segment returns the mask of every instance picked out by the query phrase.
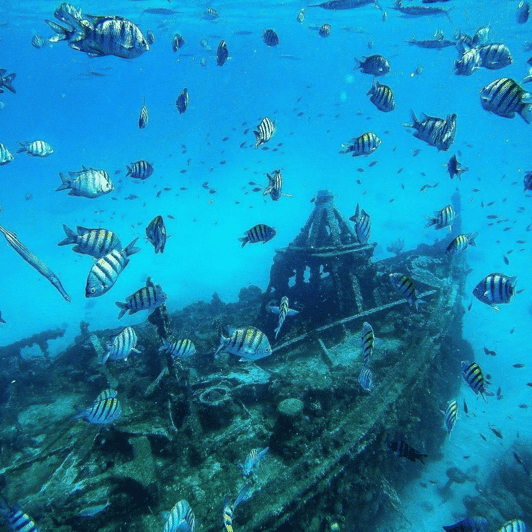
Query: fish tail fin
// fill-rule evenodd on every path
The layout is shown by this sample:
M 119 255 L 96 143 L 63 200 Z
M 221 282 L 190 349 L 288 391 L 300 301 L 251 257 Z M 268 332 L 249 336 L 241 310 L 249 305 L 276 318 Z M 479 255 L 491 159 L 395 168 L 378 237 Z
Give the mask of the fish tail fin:
M 532 103 L 526 103 L 523 108 L 520 114 L 527 124 L 531 124 L 532 122 Z
M 61 185 L 55 191 L 59 191 L 71 188 L 71 182 L 70 177 L 64 174 L 60 173 L 60 177 L 62 181 Z M 18 152 L 23 151 L 25 151 L 25 147 L 19 149 Z
M 247 237 L 242 237 L 238 238 L 238 241 L 242 242 L 242 243 L 241 247 L 243 248 L 247 243 L 248 241 Z
M 118 301 L 114 303 L 117 304 L 115 305 L 121 309 L 118 316 L 118 319 L 120 319 L 124 316 L 128 309 L 128 305 L 125 303 L 123 303 Z
M 66 238 L 59 242 L 57 246 L 62 246 L 75 243 L 77 242 L 77 234 L 65 224 L 63 224 L 63 228 L 65 232 L 66 236 Z
M 137 236 L 123 251 L 125 252 L 126 256 L 129 256 L 133 254 L 137 253 L 142 250 L 141 249 L 137 247 L 135 247 L 135 244 L 138 239 L 138 237 Z
M 17 151 L 17 153 L 25 152 L 27 151 L 27 147 L 26 143 L 18 142 L 20 146 L 20 147 Z
M 45 21 L 48 25 L 56 34 L 49 39 L 49 42 L 58 42 L 62 40 L 68 40 L 68 33 L 66 29 L 55 22 L 50 20 L 45 19 Z
M 432 226 L 433 225 L 437 224 L 438 220 L 439 219 L 429 216 L 425 216 L 425 217 L 428 221 L 428 222 L 425 226 L 425 228 L 428 228 Z
M 416 311 L 419 311 L 419 305 L 425 304 L 428 302 L 420 298 L 417 298 L 415 301 L 414 306 L 415 304 Z
M 469 241 L 469 245 L 476 247 L 476 243 L 475 240 L 477 237 L 479 233 L 477 232 L 475 232 L 470 234 L 468 239 Z
M 426 464 L 424 460 L 424 458 L 428 458 L 428 454 L 422 454 L 420 453 L 418 457 L 417 457 L 420 462 L 425 466 Z
M 0 313 L 0 323 L 4 323 L 5 325 L 6 321 L 2 318 L 1 313 L 0 311 Z
M 281 327 L 280 325 L 274 330 L 275 334 L 275 339 L 277 339 L 277 337 L 280 331 Z
M 16 77 L 16 73 L 12 73 L 2 79 L 2 85 L 9 90 L 14 93 L 16 93 L 16 91 L 12 84 L 12 82 L 15 78 Z
M 126 177 L 132 175 L 132 167 L 131 167 L 128 165 L 126 165 L 127 170 Z
M 379 0 L 374 0 L 374 6 L 378 9 L 382 11 L 383 11 L 383 10 L 381 6 L 378 1 Z
M 78 406 L 73 407 L 76 409 L 77 413 L 71 417 L 71 420 L 74 420 L 79 419 L 84 417 L 86 413 L 86 409 L 84 407 Z

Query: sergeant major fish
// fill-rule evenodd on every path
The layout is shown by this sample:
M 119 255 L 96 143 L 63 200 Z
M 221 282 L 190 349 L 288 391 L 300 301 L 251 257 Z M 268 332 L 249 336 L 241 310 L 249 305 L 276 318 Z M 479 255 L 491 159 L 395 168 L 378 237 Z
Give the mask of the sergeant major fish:
M 511 519 L 513 520 L 506 521 L 499 530 L 498 532 L 526 532 L 526 525 L 524 521 L 517 519 Z
M 130 166 L 126 165 L 127 170 L 126 177 L 131 176 L 132 178 L 139 179 L 143 180 L 149 178 L 153 174 L 154 170 L 153 166 L 149 161 L 141 160 L 130 164 Z
M 426 303 L 425 301 L 420 299 L 416 288 L 413 282 L 410 278 L 405 275 L 398 273 L 393 273 L 389 275 L 392 284 L 395 289 L 401 296 L 407 300 L 410 306 L 414 305 L 417 311 L 419 309 L 419 305 Z
M 488 522 L 485 518 L 481 517 L 471 517 L 466 519 L 462 520 L 451 525 L 443 526 L 443 529 L 447 532 L 485 532 L 488 528 Z
M 195 528 L 195 516 L 189 504 L 186 500 L 180 500 L 166 516 L 165 527 L 164 525 L 163 532 L 194 532 Z
M 257 127 L 257 129 L 253 131 L 256 140 L 255 143 L 255 149 L 269 141 L 275 133 L 275 125 L 268 117 L 264 117 L 261 121 Z
M 185 42 L 184 38 L 178 33 L 173 34 L 172 44 L 172 48 L 173 52 L 177 52 L 178 50 L 184 46 Z
M 57 244 L 60 246 L 75 244 L 72 250 L 78 253 L 87 254 L 95 258 L 100 258 L 114 250 L 121 247 L 121 243 L 119 237 L 114 233 L 106 229 L 91 229 L 80 226 L 77 226 L 77 233 L 72 230 L 63 223 L 63 228 L 67 237 Z
M 100 363 L 105 364 L 107 360 L 123 360 L 127 358 L 131 352 L 140 353 L 140 351 L 136 348 L 137 342 L 137 336 L 133 328 L 128 326 L 124 328 L 121 332 L 106 343 L 107 352 Z
M 131 295 L 127 297 L 125 303 L 119 302 L 114 303 L 121 309 L 117 318 L 120 319 L 129 311 L 130 315 L 142 310 L 151 310 L 163 304 L 166 300 L 168 296 L 163 291 L 160 285 L 156 285 L 152 282 L 150 277 L 147 277 L 146 286 L 138 290 Z
M 139 116 L 138 125 L 140 129 L 143 129 L 148 125 L 149 117 L 148 111 L 145 102 L 145 98 Z
M 511 276 L 511 277 L 501 273 L 491 273 L 479 282 L 473 291 L 473 295 L 482 302 L 493 307 L 497 310 L 499 310 L 496 305 L 501 304 L 507 304 L 511 302 L 511 298 L 515 295 L 515 289 L 517 281 L 517 276 Z
M 463 234 L 458 235 L 455 239 L 453 239 L 446 249 L 446 253 L 454 254 L 458 254 L 465 250 L 469 245 L 476 247 L 475 240 L 478 235 L 478 231 L 473 233 Z
M 138 238 L 137 236 L 126 248 L 120 251 L 114 249 L 94 263 L 88 275 L 85 292 L 86 298 L 94 297 L 98 297 L 109 291 L 116 282 L 119 276 L 128 264 L 130 256 L 140 251 L 140 248 L 134 247 Z
M 229 55 L 227 44 L 224 40 L 221 40 L 218 46 L 217 51 L 217 65 L 219 66 L 223 66 L 223 65 L 226 61 L 228 59 Z
M 517 112 L 525 121 L 528 124 L 532 123 L 532 96 L 518 85 L 515 81 L 509 78 L 501 78 L 490 83 L 480 91 L 480 99 L 482 107 L 487 111 L 502 117 L 513 118 Z
M 457 75 L 469 76 L 476 70 L 481 67 L 481 60 L 479 52 L 476 48 L 465 49 L 459 60 L 456 61 L 454 65 L 454 73 Z
M 386 58 L 379 54 L 375 54 L 367 57 L 365 57 L 361 60 L 355 58 L 355 60 L 358 64 L 355 69 L 360 69 L 364 73 L 372 75 L 378 77 L 387 74 L 391 69 L 389 63 Z
M 0 165 L 4 165 L 14 160 L 15 158 L 13 155 L 6 146 L 0 143 Z
M 221 335 L 220 344 L 214 355 L 223 350 L 247 360 L 256 360 L 272 355 L 272 350 L 269 341 L 265 334 L 254 327 L 249 326 L 241 328 L 228 327 L 228 337 Z
M 200 17 L 200 20 L 208 20 L 212 21 L 217 19 L 219 16 L 218 12 L 213 8 L 207 8 L 205 10 Z
M 371 370 L 367 367 L 363 367 L 360 372 L 358 379 L 358 382 L 365 391 L 370 392 L 373 390 L 373 374 Z
M 376 338 L 372 327 L 369 323 L 365 322 L 363 324 L 361 341 L 363 357 L 363 366 L 365 367 L 368 365 L 374 350 L 376 342 Z
M 429 221 L 424 228 L 428 228 L 434 225 L 437 230 L 447 227 L 451 230 L 452 224 L 456 217 L 456 214 L 452 205 L 449 204 L 440 210 L 435 212 L 433 217 L 429 216 L 424 217 Z
M 66 28 L 50 20 L 45 21 L 57 34 L 49 40 L 54 43 L 65 39 L 72 49 L 86 53 L 90 57 L 99 57 L 111 55 L 127 59 L 132 59 L 138 57 L 149 50 L 149 45 L 138 26 L 126 18 L 117 16 L 99 16 L 85 15 L 69 4 L 63 3 L 53 15 L 70 26 Z
M 491 44 L 487 45 L 481 46 L 478 49 L 480 59 L 480 63 L 482 67 L 493 70 L 500 69 L 510 65 L 513 61 L 510 51 L 504 44 Z
M 357 202 L 355 213 L 349 220 L 355 222 L 355 232 L 357 236 L 358 240 L 360 244 L 367 244 L 370 238 L 371 234 L 371 219 L 368 213 L 364 209 L 360 209 L 359 205 Z
M 420 122 L 412 110 L 412 124 L 404 124 L 405 127 L 412 128 L 416 130 L 414 134 L 415 137 L 435 147 L 439 150 L 447 151 L 453 142 L 456 131 L 456 114 L 448 115 L 446 119 L 443 119 L 426 115 Z
M 275 228 L 269 226 L 265 224 L 257 224 L 250 229 L 246 231 L 243 237 L 238 238 L 239 241 L 243 243 L 241 247 L 244 247 L 248 242 L 255 243 L 261 242 L 264 244 L 266 243 L 276 236 L 277 232 L 276 232 Z
M 245 464 L 238 463 L 237 465 L 241 471 L 241 472 L 244 477 L 248 477 L 252 475 L 255 471 L 255 469 L 260 461 L 265 457 L 269 450 L 269 447 L 260 450 L 256 448 L 251 450 L 244 463 Z
M 232 521 L 233 523 L 234 515 L 235 511 L 239 504 L 246 501 L 248 498 L 247 493 L 251 484 L 246 483 L 242 488 L 234 502 L 232 502 L 230 497 L 226 495 L 224 498 L 223 519 L 223 525 L 226 532 L 233 532 Z
M 262 38 L 264 42 L 268 47 L 272 47 L 276 46 L 281 43 L 280 42 L 279 38 L 275 30 L 271 29 L 266 29 L 263 33 Z
M 461 368 L 463 377 L 466 382 L 474 392 L 477 396 L 480 393 L 485 402 L 487 403 L 485 395 L 493 395 L 493 393 L 488 393 L 486 386 L 486 382 L 482 371 L 480 367 L 476 362 L 462 361 L 461 364 Z
M 281 300 L 279 307 L 268 305 L 266 309 L 275 314 L 279 315 L 278 327 L 274 330 L 276 339 L 287 316 L 293 316 L 298 314 L 299 312 L 295 310 L 289 308 L 289 301 L 287 297 L 283 296 Z
M 19 143 L 21 147 L 18 149 L 17 153 L 25 152 L 27 155 L 37 157 L 46 157 L 52 154 L 54 151 L 51 145 L 45 141 L 39 140 L 34 141 L 30 142 Z
M 444 416 L 445 424 L 449 437 L 451 433 L 457 418 L 458 412 L 458 404 L 456 400 L 452 400 L 448 403 L 445 411 L 441 411 Z
M 121 415 L 122 411 L 120 401 L 115 397 L 111 397 L 106 399 L 94 401 L 91 407 L 85 409 L 77 407 L 78 413 L 71 419 L 77 419 L 81 418 L 90 423 L 98 425 L 108 424 L 117 420 Z
M 425 466 L 424 458 L 429 456 L 420 452 L 415 449 L 402 440 L 397 439 L 389 443 L 389 446 L 396 456 L 401 457 L 405 457 L 411 461 L 416 462 L 414 461 L 419 460 Z
M 338 153 L 343 154 L 352 153 L 352 157 L 365 155 L 366 156 L 372 153 L 380 146 L 382 142 L 378 136 L 370 131 L 352 139 L 347 143 L 341 145 L 342 149 Z
M 7 502 L 7 500 L 2 496 L 0 496 L 0 514 L 12 532 L 39 532 L 39 529 L 32 517 L 31 517 L 17 506 L 13 506 Z
M 392 112 L 395 108 L 395 102 L 394 95 L 392 90 L 389 86 L 381 84 L 377 81 L 373 80 L 371 89 L 368 91 L 367 95 L 370 96 L 370 100 L 380 111 L 385 112 Z
M 185 339 L 181 339 L 170 342 L 164 338 L 162 338 L 163 345 L 159 349 L 160 352 L 165 351 L 172 356 L 175 357 L 184 359 L 190 357 L 196 353 L 196 349 L 194 344 L 191 340 Z
M 281 170 L 277 169 L 272 172 L 273 176 L 268 173 L 266 175 L 268 179 L 268 185 L 264 189 L 263 196 L 269 195 L 273 201 L 278 201 L 282 195 L 289 197 L 293 196 L 292 194 L 284 193 L 282 192 L 283 180 Z
M 462 167 L 457 158 L 454 154 L 450 159 L 447 164 L 447 169 L 451 179 L 457 176 L 460 181 L 461 179 L 461 175 L 469 169 Z
M 69 172 L 67 176 L 61 173 L 59 173 L 62 183 L 55 191 L 70 189 L 68 195 L 73 196 L 89 198 L 90 199 L 99 197 L 114 190 L 114 186 L 108 174 L 105 170 L 98 170 L 91 168 L 86 168 L 82 165 L 82 170 L 77 172 Z
M 166 228 L 163 217 L 160 215 L 158 215 L 150 222 L 146 228 L 146 235 L 149 241 L 151 242 L 155 249 L 155 254 L 164 252 L 167 236 Z

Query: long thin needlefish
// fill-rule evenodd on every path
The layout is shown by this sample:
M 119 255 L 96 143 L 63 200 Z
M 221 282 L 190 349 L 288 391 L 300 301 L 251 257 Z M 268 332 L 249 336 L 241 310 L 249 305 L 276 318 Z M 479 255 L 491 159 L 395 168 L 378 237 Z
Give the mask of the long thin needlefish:
M 21 257 L 38 271 L 42 275 L 48 279 L 61 294 L 67 302 L 72 301 L 56 274 L 52 271 L 19 241 L 15 233 L 7 230 L 0 225 L 0 230 L 4 235 L 8 243 Z

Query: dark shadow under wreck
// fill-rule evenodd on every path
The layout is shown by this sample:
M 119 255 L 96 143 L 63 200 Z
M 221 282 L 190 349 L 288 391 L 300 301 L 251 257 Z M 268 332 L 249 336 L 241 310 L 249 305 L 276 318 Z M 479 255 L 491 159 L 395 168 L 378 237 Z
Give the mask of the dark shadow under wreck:
M 199 530 L 220 531 L 225 493 L 234 499 L 246 481 L 251 481 L 251 499 L 237 508 L 233 522 L 234 530 L 324 532 L 337 523 L 345 530 L 377 529 L 386 517 L 402 520 L 400 493 L 405 484 L 420 473 L 421 465 L 402 461 L 389 450 L 388 443 L 398 436 L 436 460 L 446 434 L 440 410 L 458 391 L 460 368 L 460 360 L 473 359 L 469 344 L 462 339 L 462 301 L 466 272 L 464 257 L 449 258 L 444 252 L 447 242 L 425 245 L 388 259 L 371 262 L 375 245 L 362 245 L 326 190 L 320 192 L 309 220 L 292 244 L 276 253 L 267 290 L 251 287 L 241 289 L 238 303 L 224 304 L 215 293 L 210 303 L 199 302 L 169 316 L 162 306 L 144 324 L 135 328 L 143 354 L 101 366 L 104 342 L 114 331 L 89 332 L 84 323 L 79 339 L 62 354 L 42 362 L 40 386 L 18 388 L 18 374 L 2 401 L 0 483 L 11 500 L 18 500 L 42 527 L 62 531 L 103 531 L 163 529 L 160 511 L 169 511 L 178 500 L 186 499 L 194 511 Z M 269 302 L 287 296 L 299 315 L 286 320 L 272 356 L 246 365 L 229 354 L 213 357 L 222 325 L 255 325 L 271 338 L 279 317 L 266 311 Z M 117 388 L 124 414 L 113 426 L 102 428 L 70 419 L 75 404 L 87 404 L 108 387 Z M 368 394 L 356 381 L 362 365 L 359 336 L 364 321 L 370 322 L 382 343 L 371 359 L 375 388 Z M 399 271 L 412 278 L 426 303 L 417 312 L 392 289 L 388 274 Z M 158 353 L 161 339 L 172 336 L 192 339 L 198 354 L 183 361 Z M 271 448 L 250 479 L 244 479 L 236 463 L 243 462 L 251 449 Z M 86 508 L 102 508 L 89 519 L 78 514 Z M 0 360 L 13 352 L 0 347 Z

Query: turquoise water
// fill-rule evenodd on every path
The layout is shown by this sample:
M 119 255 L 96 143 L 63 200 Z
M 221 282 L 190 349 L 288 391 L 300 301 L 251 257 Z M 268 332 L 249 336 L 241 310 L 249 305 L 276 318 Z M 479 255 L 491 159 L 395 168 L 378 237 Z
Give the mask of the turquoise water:
M 350 217 L 357 202 L 371 215 L 376 258 L 388 256 L 386 245 L 402 237 L 407 249 L 445 237 L 444 230 L 425 229 L 425 217 L 446 205 L 457 188 L 462 196 L 462 231 L 478 231 L 477 247 L 467 250 L 470 268 L 468 292 L 491 271 L 518 276 L 518 288 L 526 289 L 498 313 L 475 299 L 465 319 L 463 336 L 471 341 L 483 370 L 492 375 L 492 389 L 502 388 L 504 399 L 486 405 L 465 388 L 462 393 L 477 416 L 458 423 L 446 448 L 444 461 L 427 469 L 427 477 L 442 475 L 449 461 L 466 454 L 487 474 L 493 460 L 507 459 L 517 429 L 522 439 L 529 436 L 528 411 L 517 406 L 529 400 L 528 332 L 530 321 L 530 247 L 515 241 L 529 239 L 530 199 L 523 192 L 523 174 L 530 169 L 530 127 L 518 116 L 509 121 L 481 109 L 478 90 L 500 76 L 520 80 L 528 71 L 523 43 L 532 39 L 531 22 L 519 26 L 515 19 L 516 2 L 450 2 L 436 5 L 451 8 L 451 22 L 444 17 L 404 18 L 383 1 L 387 19 L 373 6 L 338 12 L 310 8 L 302 25 L 296 21 L 302 2 L 212 4 L 221 14 L 217 21 L 198 20 L 206 5 L 165 2 L 164 6 L 184 12 L 173 16 L 142 14 L 143 8 L 163 6 L 161 2 L 86 2 L 78 7 L 90 14 L 119 14 L 154 32 L 156 40 L 147 53 L 131 61 L 114 57 L 90 58 L 60 42 L 36 50 L 30 43 L 33 35 L 52 36 L 44 18 L 52 19 L 56 4 L 4 2 L 0 7 L 2 68 L 18 74 L 13 83 L 18 93 L 1 93 L 0 139 L 17 157 L 0 169 L 0 221 L 59 276 L 73 301 L 67 304 L 53 287 L 1 240 L 0 309 L 7 323 L 0 327 L 0 344 L 6 344 L 42 330 L 68 324 L 66 337 L 51 346 L 58 351 L 79 333 L 79 321 L 88 321 L 92 330 L 138 324 L 145 320 L 146 312 L 118 321 L 116 304 L 142 286 L 149 275 L 166 290 L 170 312 L 202 299 L 208 301 L 216 290 L 223 301 L 235 301 L 241 287 L 253 284 L 266 288 L 274 250 L 285 246 L 296 236 L 312 209 L 310 202 L 320 188 L 333 190 L 339 210 Z M 118 233 L 124 246 L 138 236 L 141 253 L 135 255 L 110 292 L 88 304 L 83 289 L 93 259 L 56 245 L 64 236 L 62 225 L 104 227 Z M 513 54 L 513 64 L 499 71 L 480 69 L 468 78 L 453 75 L 456 49 L 424 50 L 405 43 L 409 38 L 428 39 L 440 28 L 449 40 L 459 30 L 470 35 L 489 22 L 492 42 L 504 42 Z M 417 139 L 402 124 L 410 122 L 410 109 L 436 117 L 458 114 L 456 139 L 449 152 L 440 152 Z M 393 70 L 380 80 L 394 90 L 397 108 L 392 113 L 379 113 L 366 96 L 372 77 L 353 70 L 355 59 L 375 53 L 385 55 Z M 82 165 L 107 170 L 117 190 L 97 199 L 71 197 L 55 190 L 60 184 L 59 173 L 80 170 Z M 341 144 L 369 130 L 381 137 L 382 145 L 368 158 L 337 154 Z M 266 185 L 265 173 L 282 167 L 285 191 L 294 195 L 274 202 L 253 191 L 249 180 Z M 163 255 L 155 255 L 143 229 L 157 214 L 164 215 L 170 237 Z M 279 234 L 270 243 L 241 246 L 237 239 L 257 222 L 274 226 Z M 267 151 L 253 149 L 253 130 L 265 115 L 276 121 L 276 131 Z M 49 141 L 55 152 L 45 160 L 16 153 L 17 141 Z M 142 158 L 154 164 L 155 174 L 140 184 L 125 176 L 126 165 Z M 454 509 L 450 502 L 423 520 L 421 531 L 451 523 Z M 460 182 L 450 180 L 444 165 L 460 149 L 459 161 L 469 168 Z M 223 67 L 216 66 L 215 49 L 222 38 L 228 43 L 230 58 Z M 282 43 L 270 49 L 260 40 L 263 29 L 275 28 Z M 191 94 L 188 110 L 180 116 L 174 103 L 184 86 Z M 414 490 L 406 513 L 415 523 L 422 495 Z M 147 128 L 139 131 L 136 121 L 145 98 L 150 118 Z M 186 40 L 185 46 L 173 54 L 170 41 L 177 30 Z M 497 440 L 485 425 L 488 421 L 501 429 L 507 438 Z M 330 23 L 331 36 L 323 39 L 313 28 Z M 510 221 L 488 226 L 490 213 Z M 198 42 L 206 37 L 213 51 L 207 53 Z M 496 351 L 498 357 L 486 357 L 483 346 Z M 200 185 L 205 181 L 218 192 L 211 194 Z M 420 191 L 424 184 L 438 182 L 438 187 Z M 411 76 L 420 64 L 425 68 L 421 75 Z M 526 363 L 523 369 L 512 368 L 513 363 Z

